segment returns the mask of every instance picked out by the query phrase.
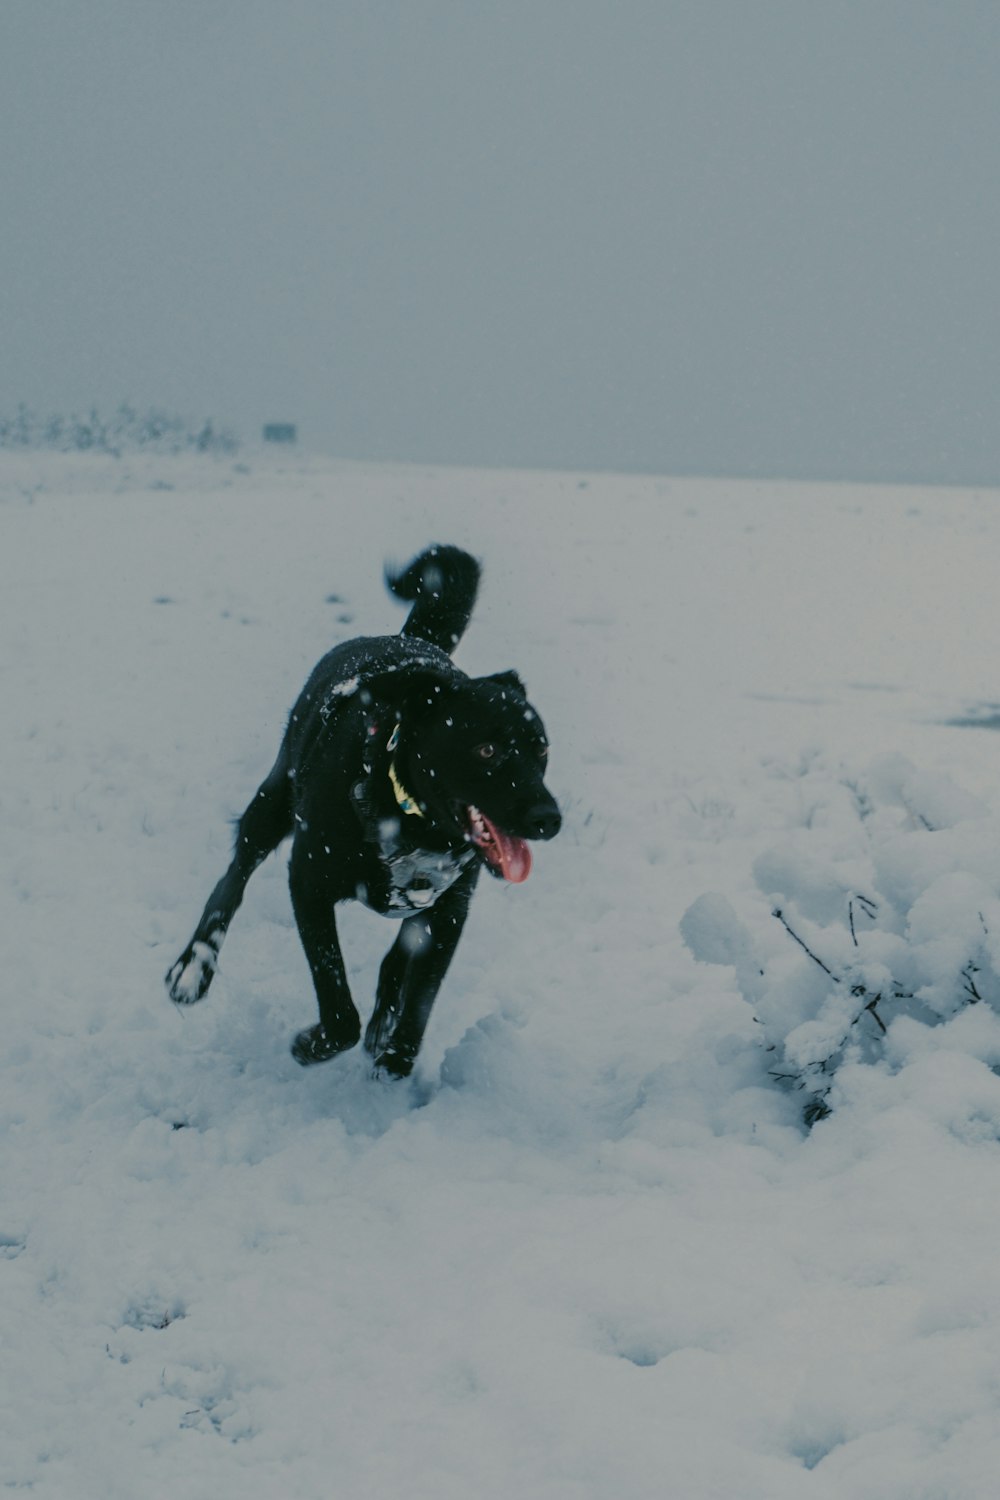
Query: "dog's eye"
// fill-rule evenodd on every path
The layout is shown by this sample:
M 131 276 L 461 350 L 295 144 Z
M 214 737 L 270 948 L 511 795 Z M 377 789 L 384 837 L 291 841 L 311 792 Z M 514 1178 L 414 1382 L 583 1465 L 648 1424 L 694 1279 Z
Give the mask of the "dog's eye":
M 496 751 L 495 746 L 491 743 L 487 742 L 479 745 L 475 749 L 475 753 L 481 760 L 488 760 L 494 758 Z

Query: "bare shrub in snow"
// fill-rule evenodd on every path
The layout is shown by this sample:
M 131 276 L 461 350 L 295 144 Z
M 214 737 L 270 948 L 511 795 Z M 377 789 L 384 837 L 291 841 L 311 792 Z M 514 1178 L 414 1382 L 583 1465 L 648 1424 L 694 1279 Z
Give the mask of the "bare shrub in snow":
M 843 1062 L 892 1063 L 892 1029 L 904 1018 L 924 1029 L 941 1026 L 974 1005 L 1000 1012 L 1000 819 L 943 775 L 920 771 L 899 755 L 881 757 L 854 779 L 814 766 L 804 774 L 810 781 L 805 821 L 753 863 L 758 898 L 744 920 L 724 895 L 701 896 L 681 919 L 682 936 L 696 959 L 732 966 L 741 992 L 759 1023 L 770 1075 L 783 1086 L 802 1092 L 807 1123 L 823 1117 L 835 1103 L 834 1078 Z

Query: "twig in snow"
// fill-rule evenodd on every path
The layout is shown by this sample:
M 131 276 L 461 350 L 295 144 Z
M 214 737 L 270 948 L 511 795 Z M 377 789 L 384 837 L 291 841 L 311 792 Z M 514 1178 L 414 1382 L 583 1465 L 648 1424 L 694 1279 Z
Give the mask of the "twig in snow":
M 775 908 L 771 914 L 779 920 L 793 939 L 820 968 L 836 983 L 840 983 L 840 979 L 807 945 L 801 937 L 792 929 L 780 908 Z
M 970 1003 L 977 1003 L 983 999 L 972 976 L 980 970 L 971 960 L 961 972 L 962 977 L 965 982 L 964 987 Z

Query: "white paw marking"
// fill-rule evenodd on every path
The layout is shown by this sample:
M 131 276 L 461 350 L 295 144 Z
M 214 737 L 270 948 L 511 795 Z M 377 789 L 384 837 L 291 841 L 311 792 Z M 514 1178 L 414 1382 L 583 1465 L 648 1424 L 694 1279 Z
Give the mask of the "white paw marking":
M 202 997 L 216 970 L 218 958 L 217 951 L 207 943 L 197 942 L 192 945 L 192 955 L 184 966 L 180 959 L 169 972 L 169 992 L 174 1001 L 179 1004 L 193 1004 Z

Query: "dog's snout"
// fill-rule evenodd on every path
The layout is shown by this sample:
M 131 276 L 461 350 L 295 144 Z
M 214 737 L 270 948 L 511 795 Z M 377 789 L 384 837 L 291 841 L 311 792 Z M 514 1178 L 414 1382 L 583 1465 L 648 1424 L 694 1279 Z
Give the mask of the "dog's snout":
M 533 836 L 541 840 L 549 840 L 557 835 L 561 827 L 561 815 L 557 806 L 553 801 L 547 801 L 535 805 L 530 811 L 528 816 L 535 829 Z

